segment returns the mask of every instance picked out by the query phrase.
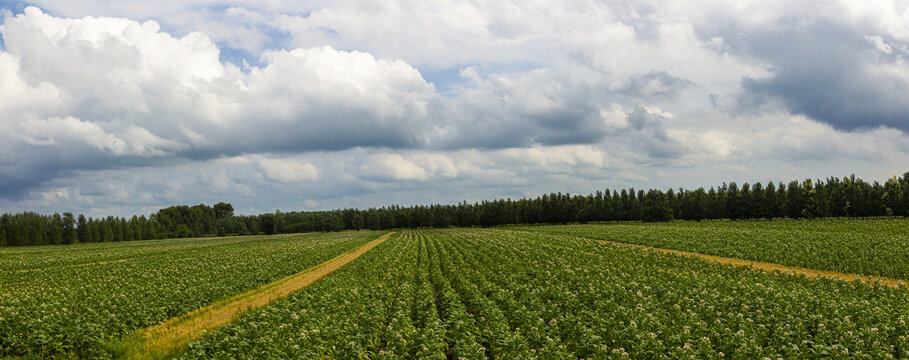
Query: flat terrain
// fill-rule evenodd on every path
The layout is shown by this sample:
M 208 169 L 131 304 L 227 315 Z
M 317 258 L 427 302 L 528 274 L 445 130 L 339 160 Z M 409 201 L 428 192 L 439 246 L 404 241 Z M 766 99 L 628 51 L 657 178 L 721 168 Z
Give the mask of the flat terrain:
M 387 233 L 374 240 L 313 267 L 213 304 L 136 333 L 118 343 L 118 355 L 130 358 L 153 358 L 171 356 L 184 350 L 188 342 L 196 340 L 204 334 L 234 320 L 252 309 L 260 307 L 308 286 L 349 263 L 389 238 L 393 233 Z
M 909 356 L 909 288 L 761 270 L 626 244 L 633 244 L 818 270 L 906 279 L 909 256 L 909 221 L 902 219 L 867 220 L 674 222 L 663 224 L 622 223 L 494 228 L 404 230 L 390 235 L 378 232 L 351 232 L 265 237 L 196 239 L 76 246 L 0 249 L 3 274 L 0 286 L 0 355 L 103 357 L 126 355 L 112 351 L 111 342 L 149 332 L 197 312 L 219 313 L 218 306 L 316 269 L 340 255 L 357 253 L 330 273 L 231 316 L 222 326 L 209 327 L 177 357 L 188 359 L 231 358 L 434 358 L 438 359 L 527 358 L 904 358 Z
M 221 238 L 181 239 L 59 246 L 0 248 L 0 356 L 73 354 L 78 357 L 104 356 L 107 352 L 103 344 L 139 329 L 154 325 L 205 306 L 221 299 L 238 294 L 309 268 L 363 244 L 382 234 L 377 232 L 346 232 L 329 234 L 280 235 Z
M 732 221 L 725 220 L 683 221 L 656 223 L 624 222 L 580 225 L 516 227 L 520 229 L 536 232 L 574 236 L 669 249 L 702 253 L 712 255 L 767 262 L 812 269 L 881 276 L 899 279 L 909 279 L 909 219 L 871 218 L 867 219 L 769 220 Z

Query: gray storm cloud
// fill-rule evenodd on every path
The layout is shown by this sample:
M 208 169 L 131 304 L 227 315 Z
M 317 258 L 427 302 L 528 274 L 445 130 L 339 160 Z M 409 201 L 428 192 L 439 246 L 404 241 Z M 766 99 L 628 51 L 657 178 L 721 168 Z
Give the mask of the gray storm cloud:
M 845 130 L 866 129 L 884 126 L 909 131 L 909 102 L 905 101 L 909 92 L 909 66 L 905 62 L 905 57 L 909 55 L 906 42 L 874 36 L 876 43 L 867 40 L 872 29 L 819 22 L 806 29 L 802 26 L 752 34 L 747 45 L 753 51 L 759 49 L 765 50 L 758 55 L 769 60 L 773 66 L 774 75 L 767 79 L 745 79 L 743 83 L 744 90 L 754 96 L 767 97 L 781 101 L 791 111 Z
M 457 202 L 468 198 L 515 197 L 552 191 L 591 192 L 606 186 L 666 187 L 849 174 L 874 179 L 904 172 L 893 165 L 908 163 L 909 70 L 905 61 L 909 39 L 909 9 L 890 1 L 773 2 L 759 1 L 624 1 L 376 2 L 367 7 L 354 0 L 291 3 L 238 0 L 161 0 L 153 6 L 138 1 L 36 0 L 3 15 L 0 28 L 0 208 L 18 210 L 114 212 L 124 214 L 180 203 L 231 201 L 246 212 L 298 207 L 379 206 L 392 203 Z

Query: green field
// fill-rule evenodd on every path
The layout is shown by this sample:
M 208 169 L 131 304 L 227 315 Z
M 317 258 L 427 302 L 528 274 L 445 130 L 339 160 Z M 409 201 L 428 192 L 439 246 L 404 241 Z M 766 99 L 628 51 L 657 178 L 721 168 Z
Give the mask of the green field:
M 664 224 L 620 223 L 495 228 L 403 230 L 317 283 L 253 311 L 189 344 L 184 359 L 340 358 L 385 359 L 414 358 L 456 359 L 703 358 L 909 358 L 909 289 L 766 272 L 588 239 L 601 239 L 847 272 L 908 278 L 909 242 L 906 219 L 865 220 L 672 222 Z M 329 234 L 171 240 L 77 246 L 0 249 L 3 276 L 0 282 L 0 356 L 110 357 L 105 344 L 127 334 L 318 264 L 378 237 L 380 232 L 344 232 Z
M 713 220 L 696 222 L 690 221 L 680 221 L 664 223 L 623 222 L 580 225 L 515 227 L 526 231 L 566 235 L 693 252 L 823 270 L 905 279 L 909 279 L 909 220 L 902 218 L 878 218 L 872 219 L 780 220 L 761 220 L 741 221 Z
M 104 356 L 103 344 L 130 331 L 156 324 L 223 298 L 278 279 L 319 263 L 379 236 L 378 232 L 347 232 L 330 234 L 287 235 L 143 241 L 123 243 L 106 243 L 69 246 L 50 246 L 0 249 L 0 356 L 73 354 L 77 357 Z M 120 262 L 97 263 L 111 260 L 128 260 Z

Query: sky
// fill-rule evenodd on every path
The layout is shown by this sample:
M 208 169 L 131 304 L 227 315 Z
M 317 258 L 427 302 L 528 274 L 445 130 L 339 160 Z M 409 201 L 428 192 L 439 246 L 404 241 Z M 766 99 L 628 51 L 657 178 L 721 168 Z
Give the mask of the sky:
M 95 216 L 147 214 L 170 205 L 230 202 L 240 214 L 440 203 L 530 197 L 552 192 L 587 194 L 608 188 L 698 188 L 729 182 L 761 182 L 854 175 L 879 182 L 909 170 L 909 1 L 750 1 L 608 1 L 538 0 L 398 1 L 169 0 L 149 1 L 52 0 L 0 1 L 0 212 L 72 212 Z

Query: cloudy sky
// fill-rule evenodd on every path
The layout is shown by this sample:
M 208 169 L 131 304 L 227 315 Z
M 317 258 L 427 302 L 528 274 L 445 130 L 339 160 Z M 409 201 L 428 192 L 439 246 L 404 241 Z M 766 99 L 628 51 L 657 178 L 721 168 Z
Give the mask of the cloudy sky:
M 617 187 L 657 188 L 711 186 L 725 181 L 760 182 L 850 175 L 880 181 L 909 169 L 909 1 L 713 1 L 434 0 L 406 1 L 161 0 L 157 1 L 45 0 L 0 2 L 0 212 L 38 211 L 130 216 L 177 204 L 231 202 L 240 213 L 459 202 L 556 192 L 587 193 Z

